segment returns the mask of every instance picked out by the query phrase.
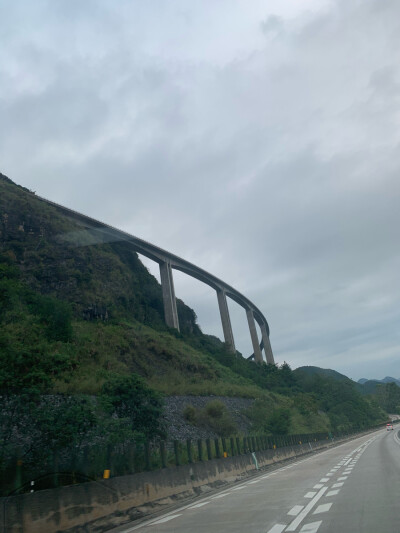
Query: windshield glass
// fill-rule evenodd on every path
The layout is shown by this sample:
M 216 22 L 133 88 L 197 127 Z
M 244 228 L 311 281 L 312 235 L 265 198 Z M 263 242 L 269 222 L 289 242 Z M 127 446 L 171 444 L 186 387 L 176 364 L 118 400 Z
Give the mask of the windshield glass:
M 338 531 L 392 533 L 398 529 L 400 375 L 398 361 L 400 306 L 398 229 L 399 225 L 399 8 L 396 2 L 325 0 L 167 2 L 163 1 L 0 1 L 0 530 L 9 533 L 98 532 L 107 531 L 303 533 Z

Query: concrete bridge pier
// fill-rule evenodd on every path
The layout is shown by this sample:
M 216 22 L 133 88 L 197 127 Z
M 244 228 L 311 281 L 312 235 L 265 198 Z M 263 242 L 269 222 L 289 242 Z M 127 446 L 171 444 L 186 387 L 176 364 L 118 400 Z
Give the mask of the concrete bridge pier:
M 267 329 L 265 322 L 261 326 L 261 331 L 264 348 L 266 360 L 267 364 L 275 364 L 271 346 Z
M 165 318 L 166 323 L 169 327 L 177 329 L 179 332 L 179 323 L 176 300 L 174 288 L 173 278 L 171 265 L 169 261 L 165 261 L 160 264 L 160 272 Z
M 217 295 L 220 313 L 223 331 L 225 342 L 228 346 L 230 351 L 234 354 L 236 352 L 233 334 L 227 302 L 225 290 L 221 289 L 217 289 Z
M 247 308 L 246 313 L 252 342 L 254 353 L 255 362 L 259 363 L 263 362 L 263 360 L 258 338 L 255 321 L 253 311 L 252 309 Z

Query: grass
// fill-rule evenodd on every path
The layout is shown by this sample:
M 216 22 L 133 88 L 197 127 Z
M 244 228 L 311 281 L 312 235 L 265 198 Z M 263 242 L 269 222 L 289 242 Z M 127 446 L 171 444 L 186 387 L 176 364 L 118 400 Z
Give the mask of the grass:
M 158 331 L 137 322 L 116 324 L 100 322 L 86 322 L 81 321 L 73 323 L 74 337 L 73 343 L 78 363 L 76 368 L 54 383 L 54 392 L 63 393 L 75 393 L 98 394 L 109 373 L 125 375 L 134 372 L 142 375 L 150 386 L 166 395 L 218 395 L 254 398 L 265 396 L 266 392 L 249 380 L 236 374 L 216 361 L 212 356 L 195 349 L 180 339 L 163 332 Z

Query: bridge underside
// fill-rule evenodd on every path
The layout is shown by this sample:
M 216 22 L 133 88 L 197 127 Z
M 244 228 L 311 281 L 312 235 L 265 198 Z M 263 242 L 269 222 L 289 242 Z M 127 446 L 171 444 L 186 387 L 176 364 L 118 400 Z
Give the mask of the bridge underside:
M 82 230 L 62 237 L 63 239 L 74 242 L 79 246 L 100 243 L 120 241 L 128 242 L 134 251 L 143 255 L 159 264 L 164 306 L 165 320 L 168 326 L 179 330 L 179 324 L 173 278 L 173 269 L 179 270 L 210 286 L 216 291 L 225 343 L 232 352 L 236 353 L 234 338 L 227 301 L 227 296 L 245 309 L 254 352 L 249 358 L 260 364 L 263 360 L 262 350 L 264 349 L 265 359 L 268 364 L 274 364 L 274 359 L 269 338 L 270 331 L 267 320 L 258 308 L 253 303 L 231 286 L 204 270 L 185 260 L 152 244 L 91 218 L 49 201 L 39 198 L 55 207 L 82 224 Z M 256 321 L 261 329 L 261 342 L 259 342 L 256 325 Z

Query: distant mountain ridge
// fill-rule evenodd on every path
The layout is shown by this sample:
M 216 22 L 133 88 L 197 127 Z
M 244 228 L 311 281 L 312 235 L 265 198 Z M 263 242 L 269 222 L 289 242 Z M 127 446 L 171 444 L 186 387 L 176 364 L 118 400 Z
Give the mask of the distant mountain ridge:
M 304 373 L 310 375 L 320 375 L 320 376 L 332 378 L 339 381 L 354 381 L 346 376 L 334 370 L 330 369 L 326 369 L 314 366 L 303 366 L 298 368 L 293 372 L 299 372 Z
M 372 379 L 360 378 L 357 383 L 358 383 L 363 385 L 368 382 L 381 383 L 383 384 L 388 383 L 396 383 L 400 388 L 400 380 L 390 376 L 387 376 L 381 380 L 377 379 Z
M 362 392 L 365 394 L 375 394 L 376 390 L 379 385 L 384 385 L 390 383 L 395 383 L 400 389 L 400 380 L 389 376 L 387 376 L 381 380 L 375 379 L 370 379 L 362 378 L 358 380 L 357 384 L 362 387 Z

